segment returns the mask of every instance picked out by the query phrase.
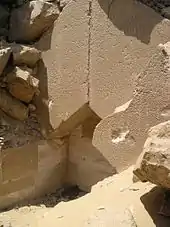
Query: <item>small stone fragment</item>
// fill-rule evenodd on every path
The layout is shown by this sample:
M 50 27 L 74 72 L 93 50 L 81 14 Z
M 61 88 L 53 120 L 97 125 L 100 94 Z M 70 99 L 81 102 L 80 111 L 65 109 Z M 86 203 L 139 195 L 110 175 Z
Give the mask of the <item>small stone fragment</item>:
M 36 111 L 36 106 L 32 104 L 29 104 L 28 107 L 30 112 L 32 112 Z
M 17 44 L 13 44 L 15 45 L 12 45 L 12 49 L 14 64 L 19 66 L 25 64 L 23 65 L 27 65 L 29 67 L 34 67 L 37 62 L 41 57 L 41 52 L 36 49 L 36 48 L 29 46 L 21 45 Z
M 16 98 L 24 102 L 28 103 L 32 100 L 35 93 L 38 88 L 39 84 L 39 80 L 32 76 L 32 69 L 25 67 L 16 67 L 14 71 L 13 71 L 7 75 L 7 80 L 9 92 Z
M 11 48 L 7 47 L 9 48 L 0 49 L 0 77 L 9 59 L 11 52 Z
M 28 118 L 28 108 L 22 103 L 13 97 L 9 94 L 3 89 L 0 88 L 0 109 L 1 109 L 8 115 L 16 119 L 20 120 L 24 120 Z
M 11 41 L 15 41 L 25 43 L 33 41 L 36 41 L 53 23 L 58 17 L 60 13 L 60 11 L 57 4 L 43 1 L 43 0 L 36 0 L 28 2 L 27 3 L 20 7 L 13 10 L 11 14 L 10 21 L 9 40 Z

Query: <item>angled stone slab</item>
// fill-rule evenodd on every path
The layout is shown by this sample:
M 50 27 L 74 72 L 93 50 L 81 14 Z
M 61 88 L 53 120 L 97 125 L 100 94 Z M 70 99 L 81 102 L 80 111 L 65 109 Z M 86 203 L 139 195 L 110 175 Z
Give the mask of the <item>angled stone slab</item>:
M 133 90 L 135 86 L 135 82 L 139 73 L 144 70 L 148 62 L 155 51 L 156 46 L 160 43 L 164 43 L 170 41 L 170 21 L 162 17 L 153 10 L 137 1 L 131 0 L 92 0 L 91 21 L 90 63 L 90 107 L 102 118 L 106 117 L 107 115 L 112 114 L 115 108 L 124 104 L 132 98 Z

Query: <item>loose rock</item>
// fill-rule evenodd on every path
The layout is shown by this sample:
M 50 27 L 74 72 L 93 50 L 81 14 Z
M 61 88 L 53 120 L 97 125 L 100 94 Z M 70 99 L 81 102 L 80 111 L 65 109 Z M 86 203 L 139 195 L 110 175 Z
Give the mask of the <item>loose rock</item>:
M 28 66 L 29 67 L 34 67 L 37 62 L 40 58 L 41 56 L 41 52 L 39 51 L 35 48 L 30 46 L 26 46 L 17 44 L 13 44 L 15 45 L 12 45 L 12 49 L 13 55 L 14 64 L 20 66 L 18 65 L 22 65 L 24 64 Z
M 39 80 L 32 76 L 32 69 L 25 67 L 16 67 L 15 70 L 7 75 L 7 80 L 9 92 L 16 98 L 27 103 L 28 103 L 32 100 L 35 93 L 38 88 L 39 82 Z
M 28 2 L 19 8 L 14 9 L 12 12 L 10 20 L 9 40 L 11 41 L 24 42 L 28 43 L 34 41 L 40 37 L 53 23 L 58 17 L 60 12 L 57 4 L 46 2 L 42 0 L 33 1 L 29 2 Z
M 157 185 L 170 189 L 170 121 L 166 121 L 153 127 L 149 130 L 148 137 L 144 145 L 143 152 L 139 158 L 138 163 L 134 172 L 141 180 L 145 179 Z
M 0 77 L 9 59 L 11 52 L 11 48 L 3 48 L 5 49 L 0 49 Z
M 0 109 L 1 109 L 8 115 L 16 119 L 20 120 L 24 120 L 28 118 L 28 109 L 24 104 L 20 102 L 16 99 L 14 98 L 3 89 L 0 88 Z

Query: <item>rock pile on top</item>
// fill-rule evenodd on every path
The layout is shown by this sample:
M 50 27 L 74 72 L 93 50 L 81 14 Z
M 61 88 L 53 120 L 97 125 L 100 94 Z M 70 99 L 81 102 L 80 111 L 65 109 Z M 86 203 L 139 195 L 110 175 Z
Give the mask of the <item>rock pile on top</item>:
M 34 42 L 38 40 L 45 31 L 50 28 L 58 17 L 62 9 L 68 1 L 60 0 L 56 1 L 36 0 L 31 1 L 27 0 L 4 0 L 0 2 L 0 36 L 1 38 L 0 49 L 0 108 L 8 115 L 16 119 L 21 120 L 27 119 L 29 115 L 29 112 L 36 108 L 29 108 L 33 101 L 35 96 L 39 94 L 39 80 L 37 77 L 38 63 L 41 58 L 41 52 L 34 47 Z
M 18 44 L 12 44 L 7 47 L 0 50 L 0 91 L 1 95 L 0 102 L 0 107 L 5 113 L 14 118 L 20 120 L 24 120 L 28 118 L 28 104 L 32 102 L 34 95 L 38 94 L 39 81 L 36 77 L 36 70 L 35 72 L 36 63 L 41 59 L 41 53 L 35 48 L 31 46 L 26 46 Z M 12 64 L 10 63 L 10 59 L 12 59 Z M 17 113 L 18 110 L 18 115 Z

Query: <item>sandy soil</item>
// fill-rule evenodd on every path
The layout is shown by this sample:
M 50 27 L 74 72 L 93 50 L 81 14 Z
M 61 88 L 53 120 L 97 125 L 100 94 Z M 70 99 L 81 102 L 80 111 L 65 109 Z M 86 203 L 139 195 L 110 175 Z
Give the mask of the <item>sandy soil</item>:
M 80 227 L 90 226 L 96 227 L 97 226 L 111 226 L 109 225 L 101 225 L 95 224 L 99 218 L 101 222 L 102 217 L 106 219 L 110 218 L 112 214 L 121 214 L 124 209 L 128 208 L 132 214 L 138 227 L 170 227 L 170 219 L 164 217 L 159 215 L 158 212 L 160 208 L 163 195 L 163 191 L 157 187 L 149 183 L 143 183 L 139 182 L 135 183 L 132 182 L 132 168 L 128 169 L 120 174 L 110 177 L 104 180 L 93 187 L 91 193 L 81 196 L 80 198 L 69 201 L 62 201 L 57 204 L 58 201 L 52 196 L 45 199 L 48 201 L 39 201 L 38 205 L 24 206 L 17 209 L 16 208 L 2 213 L 0 213 L 0 226 L 9 227 L 23 227 L 30 226 L 34 227 L 38 226 L 45 227 L 47 226 L 52 227 Z M 109 215 L 102 215 L 106 210 L 109 211 Z M 103 223 L 107 222 L 107 220 L 103 220 Z M 49 201 L 49 203 L 45 202 Z

